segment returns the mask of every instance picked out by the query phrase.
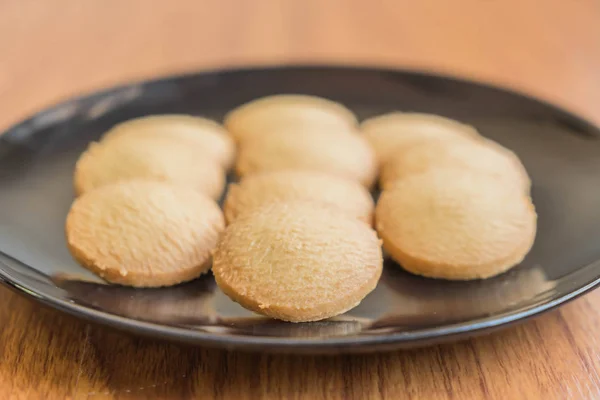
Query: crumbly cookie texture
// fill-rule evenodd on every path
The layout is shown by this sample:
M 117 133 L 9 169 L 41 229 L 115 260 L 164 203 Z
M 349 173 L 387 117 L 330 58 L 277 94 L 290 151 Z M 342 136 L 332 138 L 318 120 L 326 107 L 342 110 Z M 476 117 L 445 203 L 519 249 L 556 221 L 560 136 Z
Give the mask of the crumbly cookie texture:
M 224 293 L 247 309 L 278 319 L 294 322 L 322 320 L 342 313 L 357 306 L 363 298 L 376 287 L 382 271 L 382 255 L 380 242 L 375 232 L 368 225 L 334 209 L 313 202 L 297 201 L 281 203 L 271 203 L 239 218 L 227 227 L 220 240 L 214 255 L 213 272 L 217 283 Z
M 271 202 L 276 202 L 302 200 L 310 200 L 335 207 L 349 216 L 363 221 L 372 224 L 374 208 L 374 202 L 370 192 L 357 182 L 320 172 L 299 170 L 282 170 L 253 175 L 244 178 L 241 182 L 230 185 L 224 204 L 224 212 L 227 223 L 231 223 L 241 214 L 251 212 L 257 208 Z
M 506 184 L 519 186 L 527 194 L 530 190 L 530 180 L 527 172 L 517 156 L 513 152 L 490 140 L 481 140 L 479 141 L 423 141 L 400 149 L 394 159 L 387 162 L 381 169 L 380 182 L 380 187 L 387 189 L 391 188 L 395 182 L 408 176 L 425 172 L 434 169 L 462 168 L 484 174 L 496 179 L 502 179 Z
M 224 227 L 224 219 L 221 211 L 215 201 L 192 189 L 160 182 L 132 180 L 102 187 L 84 194 L 73 203 L 66 220 L 66 235 L 68 247 L 74 258 L 83 265 L 109 282 L 136 287 L 151 287 L 168 286 L 193 279 L 206 272 L 211 266 L 211 254 Z
M 236 165 L 236 173 L 241 177 L 263 172 L 288 169 L 294 169 L 318 171 L 360 182 L 364 187 L 371 187 L 375 181 L 377 174 L 377 166 L 374 153 L 364 138 L 360 135 L 351 135 L 332 131 L 327 134 L 317 131 L 308 131 L 300 135 L 283 135 L 276 133 L 265 134 L 241 147 Z
M 397 147 L 417 139 L 444 140 L 463 139 L 477 140 L 481 137 L 474 127 L 454 120 L 433 114 L 400 112 L 394 112 L 366 119 L 361 125 L 360 129 L 375 151 L 380 166 L 386 163 L 390 158 L 395 156 Z
M 102 142 L 123 137 L 135 137 L 139 138 L 160 136 L 185 143 L 195 148 L 199 152 L 213 159 L 225 169 L 229 169 L 233 164 L 235 156 L 235 145 L 232 139 L 224 127 L 212 120 L 205 118 L 181 114 L 163 114 L 146 116 L 125 121 L 115 126 L 103 135 Z
M 537 218 L 531 199 L 517 187 L 474 171 L 455 169 L 439 169 L 405 178 L 397 182 L 393 189 L 384 191 L 376 206 L 376 227 L 387 253 L 405 269 L 413 273 L 429 277 L 453 280 L 465 280 L 491 277 L 501 273 L 520 263 L 531 248 L 535 239 Z
M 166 181 L 195 189 L 215 199 L 220 197 L 225 187 L 225 175 L 223 169 L 212 159 L 199 152 L 192 146 L 162 137 L 150 137 L 142 139 L 126 136 L 99 143 L 92 142 L 88 148 L 80 157 L 76 164 L 74 176 L 74 182 L 75 192 L 79 195 L 96 188 L 109 184 L 132 179 L 145 179 L 161 181 Z

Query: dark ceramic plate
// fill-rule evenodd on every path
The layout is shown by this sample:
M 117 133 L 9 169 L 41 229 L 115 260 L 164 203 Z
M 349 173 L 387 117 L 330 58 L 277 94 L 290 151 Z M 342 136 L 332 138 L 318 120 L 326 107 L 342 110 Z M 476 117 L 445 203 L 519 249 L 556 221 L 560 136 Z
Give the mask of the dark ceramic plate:
M 448 340 L 506 325 L 553 308 L 593 288 L 600 280 L 600 151 L 599 130 L 580 118 L 540 101 L 485 85 L 416 72 L 338 67 L 280 67 L 272 68 L 208 72 L 133 84 L 72 100 L 50 108 L 13 127 L 0 138 L 0 280 L 40 302 L 90 320 L 135 332 L 206 346 L 267 351 L 318 352 L 355 352 L 408 347 Z M 137 116 L 156 113 L 192 113 L 220 119 L 227 110 L 259 96 L 290 92 L 315 94 L 345 103 L 362 118 L 394 110 L 430 112 L 455 118 L 477 126 L 481 133 L 516 151 L 533 177 L 533 197 L 539 216 L 539 232 L 533 249 L 521 265 L 500 276 L 486 281 L 448 282 L 426 279 L 408 274 L 389 261 L 378 287 L 357 308 L 337 318 L 315 323 L 293 324 L 269 320 L 246 311 L 222 294 L 210 275 L 174 288 L 139 290 L 107 285 L 73 262 L 65 246 L 63 227 L 66 214 L 73 199 L 72 174 L 74 163 L 89 141 L 96 139 L 113 124 Z

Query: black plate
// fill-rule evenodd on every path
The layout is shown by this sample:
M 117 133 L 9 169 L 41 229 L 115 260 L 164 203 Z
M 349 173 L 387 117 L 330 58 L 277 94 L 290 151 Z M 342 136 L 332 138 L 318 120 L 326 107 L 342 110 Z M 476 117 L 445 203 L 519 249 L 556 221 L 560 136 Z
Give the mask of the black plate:
M 347 352 L 410 347 L 454 338 L 508 324 L 545 311 L 589 290 L 600 282 L 600 153 L 599 130 L 578 117 L 537 100 L 480 84 L 415 72 L 337 67 L 279 67 L 271 68 L 208 72 L 128 85 L 72 100 L 48 109 L 8 130 L 0 139 L 0 280 L 45 304 L 94 321 L 140 333 L 204 345 L 230 348 L 309 352 Z M 412 276 L 388 261 L 379 285 L 357 308 L 335 319 L 316 323 L 292 324 L 265 319 L 246 311 L 219 292 L 211 275 L 174 288 L 139 290 L 107 285 L 72 261 L 64 241 L 64 219 L 73 199 L 72 174 L 75 161 L 90 140 L 94 140 L 115 123 L 141 115 L 157 113 L 191 113 L 220 119 L 230 108 L 259 96 L 289 92 L 313 94 L 344 102 L 362 118 L 397 109 L 441 114 L 473 124 L 485 135 L 514 150 L 521 157 L 533 180 L 533 197 L 539 216 L 539 232 L 533 249 L 520 266 L 494 279 L 471 282 L 445 282 Z

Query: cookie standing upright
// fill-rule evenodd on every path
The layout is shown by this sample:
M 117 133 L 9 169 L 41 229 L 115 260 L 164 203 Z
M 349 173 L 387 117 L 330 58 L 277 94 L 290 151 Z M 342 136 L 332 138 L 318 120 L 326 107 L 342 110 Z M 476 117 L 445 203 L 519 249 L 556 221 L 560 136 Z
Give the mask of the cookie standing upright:
M 235 144 L 226 130 L 215 121 L 205 118 L 181 114 L 164 114 L 162 115 L 151 115 L 128 120 L 118 124 L 103 135 L 102 142 L 122 137 L 153 137 L 157 135 L 179 141 L 195 147 L 197 151 L 213 159 L 227 170 L 233 165 L 235 154 Z
M 236 141 L 243 145 L 264 134 L 272 133 L 291 134 L 301 134 L 306 131 L 318 130 L 322 133 L 332 131 L 353 133 L 358 123 L 356 117 L 351 110 L 339 103 L 321 97 L 296 94 L 279 94 L 256 99 L 239 106 L 228 113 L 224 120 L 224 125 Z
M 374 203 L 370 193 L 361 185 L 357 182 L 320 172 L 300 170 L 283 170 L 247 176 L 239 183 L 230 185 L 224 204 L 224 212 L 227 223 L 234 221 L 241 214 L 247 213 L 271 202 L 303 200 L 311 200 L 318 203 L 329 205 L 345 213 L 349 216 L 371 224 L 373 219 Z
M 532 247 L 536 233 L 537 216 L 530 198 L 518 187 L 476 172 L 462 169 L 436 169 L 397 181 L 393 188 L 382 193 L 376 208 L 376 228 L 383 241 L 384 249 L 405 269 L 413 273 L 429 277 L 453 280 L 465 280 L 491 277 L 507 270 L 520 263 Z
M 366 187 L 372 187 L 377 175 L 377 165 L 373 151 L 361 135 L 332 132 L 324 134 L 320 131 L 306 131 L 300 135 L 287 135 L 276 132 L 262 135 L 241 147 L 236 164 L 236 173 L 241 177 L 263 172 L 289 169 L 319 171 L 359 182 Z
M 477 140 L 481 137 L 474 127 L 439 115 L 421 113 L 393 112 L 367 119 L 361 123 L 360 129 L 375 151 L 379 165 L 383 165 L 396 154 L 396 148 L 415 140 L 429 139 L 434 140 Z
M 75 200 L 68 214 L 65 228 L 68 248 L 75 259 L 85 267 L 110 282 L 134 287 L 151 287 L 168 286 L 193 279 L 206 272 L 211 266 L 211 254 L 224 227 L 223 215 L 217 204 L 210 198 L 192 189 L 163 182 L 132 180 L 101 187 L 86 193 Z
M 261 314 L 290 322 L 315 321 L 325 319 L 342 313 L 357 306 L 364 297 L 375 288 L 382 272 L 382 260 L 381 247 L 376 234 L 368 225 L 332 208 L 312 202 L 297 201 L 295 202 L 271 203 L 239 218 L 227 227 L 220 240 L 214 255 L 213 272 L 217 283 L 225 294 L 244 307 Z
M 149 137 L 142 139 L 124 136 L 99 143 L 92 142 L 88 148 L 80 157 L 75 166 L 74 179 L 75 192 L 79 195 L 104 185 L 131 179 L 145 179 L 170 182 L 198 190 L 216 199 L 222 194 L 225 184 L 225 174 L 222 168 L 212 159 L 199 152 L 192 146 L 162 137 Z

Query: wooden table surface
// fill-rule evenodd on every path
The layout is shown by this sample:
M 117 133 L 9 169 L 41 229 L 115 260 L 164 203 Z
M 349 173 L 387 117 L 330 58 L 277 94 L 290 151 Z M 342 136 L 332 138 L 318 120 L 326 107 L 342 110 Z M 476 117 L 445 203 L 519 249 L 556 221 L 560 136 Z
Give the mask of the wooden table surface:
M 513 0 L 345 1 L 225 0 L 175 2 L 108 0 L 0 0 L 0 129 L 49 104 L 72 95 L 126 81 L 182 71 L 238 65 L 312 61 L 422 68 L 475 78 L 523 90 L 566 107 L 600 124 L 600 2 L 596 0 Z M 34 399 L 71 398 L 283 398 L 504 399 L 600 399 L 600 291 L 596 291 L 561 308 L 516 327 L 470 341 L 418 350 L 375 355 L 332 357 L 305 357 L 256 355 L 186 347 L 139 338 L 93 326 L 31 302 L 0 287 L 0 398 Z

